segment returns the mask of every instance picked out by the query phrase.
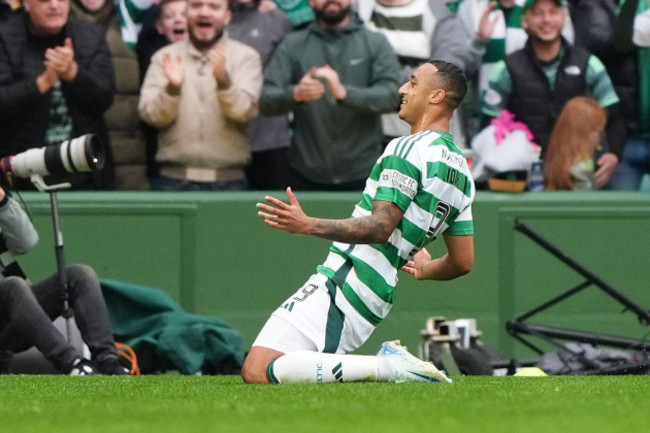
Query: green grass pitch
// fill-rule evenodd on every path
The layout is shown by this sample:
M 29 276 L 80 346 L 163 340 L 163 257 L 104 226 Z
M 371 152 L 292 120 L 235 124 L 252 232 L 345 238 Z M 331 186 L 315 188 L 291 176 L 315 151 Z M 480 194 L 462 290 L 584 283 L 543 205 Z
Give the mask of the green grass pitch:
M 571 433 L 644 432 L 650 429 L 650 378 L 646 376 L 558 377 L 458 377 L 452 385 L 417 383 L 404 384 L 362 383 L 319 385 L 244 385 L 238 376 L 189 377 L 176 375 L 131 377 L 0 376 L 0 432 L 93 432 L 99 433 L 146 432 L 224 432 L 287 433 L 310 432 L 401 433 L 405 432 L 550 433 Z

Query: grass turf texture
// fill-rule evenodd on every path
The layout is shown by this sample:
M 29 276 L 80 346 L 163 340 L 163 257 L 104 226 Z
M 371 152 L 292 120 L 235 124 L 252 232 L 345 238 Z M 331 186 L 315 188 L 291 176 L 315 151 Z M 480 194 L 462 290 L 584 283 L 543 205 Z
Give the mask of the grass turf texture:
M 244 385 L 238 376 L 196 377 L 178 376 L 115 377 L 0 376 L 0 432 L 157 432 L 288 432 L 463 432 L 500 433 L 565 432 L 576 433 L 637 432 L 648 431 L 650 423 L 650 377 L 644 376 L 570 377 L 458 377 L 452 385 L 418 383 L 410 384 L 367 383 L 281 386 L 276 385 L 256 386 Z

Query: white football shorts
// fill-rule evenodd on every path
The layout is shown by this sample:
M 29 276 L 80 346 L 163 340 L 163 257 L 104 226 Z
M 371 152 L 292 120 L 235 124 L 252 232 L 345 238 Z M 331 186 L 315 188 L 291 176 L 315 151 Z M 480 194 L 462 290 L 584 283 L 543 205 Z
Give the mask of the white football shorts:
M 375 327 L 360 315 L 345 298 L 340 290 L 323 274 L 313 274 L 305 284 L 274 311 L 258 335 L 253 345 L 272 349 L 284 353 L 302 350 L 316 351 L 330 353 L 347 353 L 356 350 L 369 338 Z

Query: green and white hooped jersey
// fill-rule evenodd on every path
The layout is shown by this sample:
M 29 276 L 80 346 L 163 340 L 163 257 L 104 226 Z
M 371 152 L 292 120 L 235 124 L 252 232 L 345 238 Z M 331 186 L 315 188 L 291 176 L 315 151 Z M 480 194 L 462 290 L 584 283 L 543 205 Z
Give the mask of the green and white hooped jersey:
M 326 261 L 318 267 L 318 272 L 328 276 L 341 290 L 348 302 L 370 323 L 375 326 L 385 318 L 392 306 L 398 271 L 420 249 L 443 233 L 454 235 L 470 235 L 474 234 L 471 206 L 475 193 L 474 183 L 466 160 L 455 144 L 451 135 L 442 131 L 429 130 L 392 140 L 373 168 L 363 192 L 363 198 L 356 206 L 352 216 L 359 217 L 370 215 L 373 201 L 378 200 L 392 202 L 404 211 L 403 219 L 385 244 L 350 244 L 334 242 Z

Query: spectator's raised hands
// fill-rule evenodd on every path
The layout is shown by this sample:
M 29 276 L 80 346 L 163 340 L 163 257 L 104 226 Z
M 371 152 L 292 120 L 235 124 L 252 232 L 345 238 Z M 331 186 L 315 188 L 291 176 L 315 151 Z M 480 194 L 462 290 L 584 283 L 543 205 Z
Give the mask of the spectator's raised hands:
M 485 42 L 489 40 L 492 36 L 495 27 L 498 20 L 498 16 L 491 17 L 492 12 L 496 9 L 498 5 L 498 1 L 491 1 L 488 6 L 482 14 L 481 19 L 479 23 L 479 27 L 477 31 L 476 38 L 480 41 Z
M 177 55 L 175 61 L 171 58 L 170 53 L 163 53 L 162 64 L 163 71 L 169 83 L 169 85 L 177 89 L 181 87 L 184 77 L 184 70 L 183 63 L 181 55 Z
M 217 82 L 220 89 L 228 89 L 231 85 L 231 81 L 228 73 L 226 69 L 226 58 L 224 52 L 224 48 L 222 44 L 218 44 L 216 48 L 212 50 L 208 53 L 208 58 L 212 67 L 213 75 Z
M 326 65 L 316 69 L 314 73 L 314 77 L 319 78 L 326 80 L 329 89 L 335 99 L 339 100 L 343 100 L 347 95 L 347 91 L 344 85 L 341 83 L 340 78 L 336 70 L 334 70 L 330 65 Z
M 45 64 L 46 68 L 53 70 L 59 78 L 65 81 L 70 81 L 77 77 L 78 70 L 78 66 L 75 60 L 73 46 L 70 38 L 66 38 L 63 46 L 59 46 L 47 49 L 45 53 Z
M 316 67 L 312 67 L 302 78 L 298 84 L 293 89 L 293 97 L 296 102 L 307 102 L 319 99 L 324 95 L 325 88 L 322 82 L 315 77 Z

